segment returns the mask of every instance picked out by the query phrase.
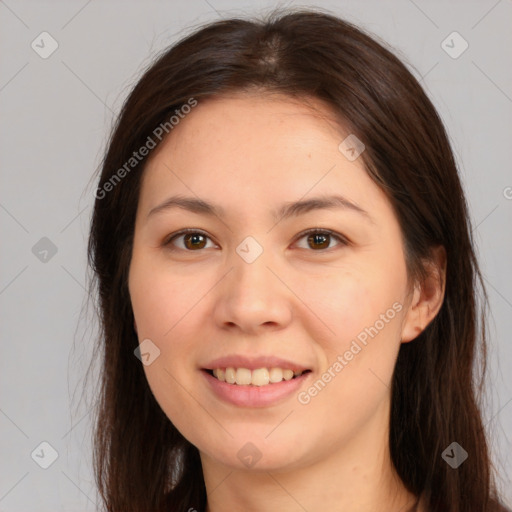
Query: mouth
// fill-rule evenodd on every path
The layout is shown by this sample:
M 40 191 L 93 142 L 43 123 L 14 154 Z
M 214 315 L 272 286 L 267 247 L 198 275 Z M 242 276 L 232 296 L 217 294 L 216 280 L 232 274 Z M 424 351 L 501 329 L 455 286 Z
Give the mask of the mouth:
M 308 369 L 300 371 L 287 368 L 265 368 L 265 367 L 252 370 L 245 368 L 226 367 L 226 368 L 203 369 L 201 370 L 219 381 L 236 386 L 253 387 L 260 387 L 271 386 L 283 382 L 297 379 L 312 371 Z
M 245 408 L 265 408 L 282 404 L 297 394 L 302 387 L 306 386 L 312 375 L 312 370 L 300 368 L 290 369 L 292 368 L 262 367 L 251 370 L 246 368 L 225 367 L 227 368 L 202 368 L 201 372 L 209 389 L 217 399 L 235 406 Z

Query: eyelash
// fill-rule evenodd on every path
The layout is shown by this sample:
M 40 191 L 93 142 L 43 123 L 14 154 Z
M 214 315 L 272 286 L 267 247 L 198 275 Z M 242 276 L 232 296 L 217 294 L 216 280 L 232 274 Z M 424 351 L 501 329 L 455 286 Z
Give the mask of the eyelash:
M 171 249 L 169 250 L 179 250 L 187 252 L 199 252 L 204 249 L 191 250 L 172 247 L 172 242 L 181 236 L 187 234 L 199 234 L 211 240 L 211 237 L 203 231 L 199 229 L 187 228 L 171 235 L 164 241 L 163 246 Z M 349 241 L 341 235 L 331 230 L 320 228 L 312 228 L 302 232 L 297 236 L 296 241 L 300 240 L 310 234 L 314 234 L 327 235 L 333 238 L 340 243 L 341 246 L 349 245 Z M 310 249 L 311 252 L 329 252 L 336 248 L 331 248 L 329 249 L 320 249 L 316 250 Z

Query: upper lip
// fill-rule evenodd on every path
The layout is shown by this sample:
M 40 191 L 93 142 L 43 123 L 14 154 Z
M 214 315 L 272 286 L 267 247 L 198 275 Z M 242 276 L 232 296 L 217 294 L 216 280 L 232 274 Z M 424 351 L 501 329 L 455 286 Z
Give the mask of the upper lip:
M 241 355 L 231 355 L 212 360 L 205 365 L 204 369 L 211 370 L 219 368 L 226 368 L 230 367 L 235 368 L 246 368 L 252 370 L 263 368 L 274 368 L 291 369 L 294 371 L 304 371 L 309 370 L 309 368 L 298 363 L 279 357 L 268 355 L 263 355 L 252 357 Z

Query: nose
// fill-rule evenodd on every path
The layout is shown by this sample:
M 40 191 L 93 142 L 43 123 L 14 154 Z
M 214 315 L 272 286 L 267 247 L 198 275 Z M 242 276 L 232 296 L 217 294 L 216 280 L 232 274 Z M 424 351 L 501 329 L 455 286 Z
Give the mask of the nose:
M 216 304 L 214 314 L 215 321 L 224 329 L 239 330 L 249 334 L 256 334 L 263 330 L 276 330 L 284 328 L 290 323 L 292 316 L 292 302 L 293 294 L 285 284 L 286 280 L 280 276 L 275 263 L 269 255 L 270 251 L 264 251 L 256 260 L 250 263 L 235 254 L 229 261 L 231 269 L 223 279 L 217 288 Z

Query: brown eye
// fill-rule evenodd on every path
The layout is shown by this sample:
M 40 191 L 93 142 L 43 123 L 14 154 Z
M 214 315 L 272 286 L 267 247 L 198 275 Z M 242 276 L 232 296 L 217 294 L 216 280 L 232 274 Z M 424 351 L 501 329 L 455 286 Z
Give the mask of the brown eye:
M 321 234 L 314 234 L 308 236 L 308 243 L 312 245 L 309 246 L 317 246 L 314 248 L 324 249 L 328 247 L 329 245 L 330 238 L 328 237 L 331 235 Z
M 184 244 L 187 248 L 191 249 L 195 249 L 199 248 L 200 249 L 204 248 L 205 241 L 205 237 L 201 234 L 185 234 L 183 240 L 184 240 Z
M 299 240 L 307 238 L 307 245 L 306 249 L 312 249 L 315 251 L 323 251 L 329 248 L 333 239 L 340 243 L 337 245 L 347 245 L 347 241 L 341 236 L 333 232 L 326 230 L 312 229 L 304 233 L 303 233 Z
M 176 249 L 174 248 L 185 250 L 191 252 L 196 250 L 200 250 L 206 248 L 207 241 L 211 239 L 207 235 L 199 231 L 190 229 L 182 231 L 174 235 L 163 244 L 166 246 L 170 246 L 171 249 Z M 175 243 L 176 241 L 182 239 L 182 243 L 180 244 Z
M 163 245 L 168 247 L 172 250 L 179 249 L 190 252 L 199 251 L 206 248 L 209 240 L 211 241 L 210 237 L 204 233 L 200 231 L 192 229 L 188 229 L 177 233 L 171 236 Z M 349 244 L 343 236 L 329 230 L 317 229 L 313 228 L 301 234 L 299 240 L 307 238 L 307 246 L 302 248 L 316 251 L 317 252 L 323 252 L 336 247 L 330 247 L 333 240 L 337 241 L 339 246 L 344 246 Z M 179 244 L 177 243 L 178 239 L 183 241 Z

